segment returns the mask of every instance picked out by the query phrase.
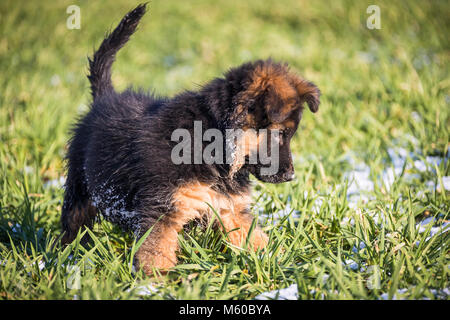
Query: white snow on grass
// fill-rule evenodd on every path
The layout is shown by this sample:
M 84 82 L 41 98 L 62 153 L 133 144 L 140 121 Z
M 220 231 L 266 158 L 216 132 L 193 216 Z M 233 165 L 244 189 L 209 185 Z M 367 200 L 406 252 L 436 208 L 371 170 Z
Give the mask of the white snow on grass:
M 134 291 L 135 291 L 136 294 L 140 296 L 151 296 L 160 293 L 158 289 L 152 285 L 150 284 L 145 284 L 147 285 L 143 285 L 131 288 L 127 290 L 127 292 Z
M 434 296 L 435 299 L 443 300 L 447 299 L 450 295 L 450 290 L 449 288 L 446 288 L 442 289 L 429 289 L 430 293 Z M 392 295 L 391 300 L 403 300 L 407 298 L 404 296 L 408 291 L 412 291 L 415 288 L 414 286 L 410 288 L 403 288 L 399 289 Z M 389 300 L 389 293 L 382 293 L 380 297 L 381 300 Z M 429 300 L 429 298 L 425 296 L 421 299 L 425 300 Z
M 367 164 L 358 160 L 356 155 L 352 152 L 348 152 L 343 159 L 348 162 L 353 169 L 343 174 L 343 183 L 338 185 L 336 189 L 343 187 L 345 181 L 347 181 L 347 201 L 348 205 L 351 209 L 355 209 L 375 199 L 374 191 L 376 187 L 384 188 L 388 193 L 396 181 L 401 180 L 410 183 L 421 179 L 421 175 L 430 172 L 435 173 L 435 167 L 440 165 L 443 161 L 446 165 L 450 158 L 450 152 L 443 157 L 433 156 L 423 156 L 418 148 L 418 140 L 411 136 L 405 136 L 404 140 L 409 142 L 414 145 L 416 150 L 411 152 L 404 148 L 398 141 L 394 141 L 394 146 L 387 149 L 388 158 L 385 162 L 385 168 L 381 173 L 372 171 L 371 167 Z M 275 223 L 285 216 L 290 214 L 294 218 L 300 217 L 301 212 L 292 208 L 288 200 L 285 209 L 272 212 L 270 216 L 272 223 Z M 450 176 L 442 176 L 442 183 L 439 178 L 437 182 L 429 180 L 421 183 L 425 185 L 430 192 L 436 189 L 446 190 L 450 190 Z M 269 200 L 267 195 L 261 193 L 258 198 L 258 202 L 254 207 L 259 214 L 260 222 L 268 221 L 268 217 L 263 206 Z M 304 199 L 310 197 L 315 198 L 312 208 L 312 212 L 319 212 L 323 204 L 330 195 L 320 195 L 308 194 L 308 191 L 304 191 Z M 375 220 L 382 222 L 384 217 L 374 217 Z M 418 191 L 417 196 L 423 194 L 423 191 Z M 274 209 L 275 203 L 272 202 L 271 209 Z
M 62 176 L 57 179 L 50 180 L 44 183 L 44 187 L 45 189 L 50 188 L 61 188 L 65 185 L 66 179 L 66 177 Z
M 255 297 L 255 300 L 298 300 L 299 298 L 297 284 L 293 284 L 288 287 L 283 289 L 275 290 L 259 294 L 259 295 Z M 429 289 L 430 293 L 437 299 L 447 299 L 450 295 L 450 288 L 445 288 L 443 289 Z M 391 300 L 401 300 L 406 298 L 405 296 L 408 292 L 413 290 L 414 286 L 410 288 L 403 288 L 399 289 L 395 292 L 391 298 Z M 389 293 L 384 293 L 380 295 L 380 300 L 389 300 Z M 311 290 L 310 293 L 315 295 L 315 290 Z M 421 299 L 428 300 L 429 298 L 425 296 Z M 324 294 L 321 294 L 321 298 L 324 299 Z
M 416 224 L 416 229 L 419 233 L 423 233 L 427 231 L 428 228 L 429 230 L 429 236 L 424 240 L 428 242 L 431 238 L 442 234 L 450 230 L 450 222 L 446 221 L 439 225 L 437 219 L 433 217 L 429 217 Z M 420 241 L 416 241 L 415 245 L 419 246 L 420 245 Z
M 449 228 L 450 222 L 446 221 L 445 221 L 439 226 L 435 227 L 431 227 L 430 232 L 430 237 L 432 237 L 438 234 L 441 234 L 449 230 Z M 418 228 L 418 232 L 421 233 L 425 232 L 431 223 L 433 223 L 433 224 L 437 222 L 437 219 L 433 217 L 428 217 L 416 225 L 416 228 Z
M 421 174 L 434 171 L 442 162 L 447 163 L 449 159 L 448 153 L 445 157 L 427 156 L 422 156 L 420 152 L 411 152 L 402 147 L 395 146 L 387 149 L 389 158 L 384 169 L 381 174 L 373 172 L 370 166 L 363 162 L 357 160 L 355 155 L 350 153 L 345 158 L 353 169 L 343 174 L 344 181 L 348 181 L 347 188 L 347 199 L 349 207 L 358 211 L 361 203 L 367 203 L 375 199 L 373 192 L 377 186 L 389 191 L 398 179 L 405 181 L 413 181 L 421 178 Z M 428 217 L 416 224 L 416 230 L 419 234 L 429 230 L 429 234 L 425 241 L 442 234 L 450 230 L 448 221 L 440 222 L 434 217 Z M 254 299 L 261 300 L 273 299 L 284 300 L 297 300 L 299 296 L 296 283 L 285 288 L 261 293 Z M 368 272 L 370 266 L 364 261 L 358 261 L 353 255 L 343 260 L 342 265 L 350 272 Z M 276 223 L 285 216 L 289 215 L 293 218 L 300 218 L 301 212 L 293 208 L 290 201 L 287 201 L 285 208 L 272 213 L 270 217 L 272 223 Z M 439 189 L 444 190 L 450 190 L 450 176 L 443 176 L 440 180 L 421 182 L 431 190 Z M 304 199 L 313 198 L 314 202 L 311 210 L 318 213 L 329 195 L 320 195 L 308 194 L 308 190 L 303 192 Z M 127 290 L 142 296 L 148 296 L 158 294 L 159 290 L 151 285 L 141 285 Z M 48 181 L 44 184 L 44 188 L 58 188 L 63 186 L 65 182 L 65 176 L 60 178 Z M 442 290 L 432 289 L 428 290 L 437 298 L 448 298 L 450 289 L 446 288 Z M 391 299 L 401 299 L 411 288 L 404 288 L 396 290 Z M 385 218 L 382 212 L 372 213 L 372 217 L 377 225 L 382 224 Z M 266 203 L 271 202 L 271 209 L 275 209 L 275 202 L 266 194 L 261 194 L 260 203 Z M 368 245 L 360 241 L 351 251 L 356 255 Z M 267 220 L 268 216 L 264 212 L 263 206 L 256 204 L 255 210 L 259 211 L 261 220 Z M 17 223 L 11 226 L 11 232 L 16 233 L 22 232 L 21 225 Z M 354 224 L 355 220 L 350 217 L 343 217 L 341 224 Z M 34 262 L 40 271 L 47 267 L 44 260 Z M 115 199 L 116 195 L 110 189 L 105 192 L 113 200 L 122 201 L 119 199 Z M 66 265 L 68 269 L 76 267 L 77 261 Z M 383 299 L 389 299 L 389 293 L 384 293 L 379 297 Z M 106 215 L 113 215 L 112 210 L 106 210 Z M 130 218 L 134 216 L 134 212 L 126 213 Z M 31 172 L 33 168 L 27 167 L 24 171 Z M 323 281 L 327 280 L 330 275 L 325 275 Z M 2 260 L 0 265 L 5 265 L 6 261 Z M 417 240 L 416 245 L 421 244 Z M 88 263 L 93 264 L 89 259 Z M 409 139 L 414 143 L 414 139 Z
M 366 203 L 375 199 L 373 192 L 377 183 L 382 183 L 378 186 L 388 191 L 398 179 L 409 182 L 422 178 L 420 173 L 435 172 L 436 166 L 449 161 L 449 153 L 444 157 L 429 156 L 423 157 L 420 152 L 410 152 L 402 147 L 390 147 L 387 152 L 390 158 L 381 174 L 376 175 L 366 163 L 358 162 L 355 156 L 350 154 L 346 159 L 353 169 L 344 174 L 344 181 L 347 180 L 347 199 L 349 207 L 358 211 L 361 203 Z M 425 241 L 450 230 L 449 221 L 439 222 L 435 217 L 429 217 L 416 224 L 416 232 L 423 233 L 429 229 L 429 235 Z M 287 288 L 261 293 L 254 299 L 261 300 L 269 299 L 288 300 L 297 300 L 299 296 L 297 290 L 297 285 L 293 284 Z M 364 272 L 369 270 L 365 261 L 358 262 L 349 257 L 341 263 L 346 269 L 356 272 Z M 439 188 L 443 190 L 450 190 L 450 176 L 445 176 L 437 182 L 431 180 L 423 182 L 430 191 Z M 285 209 L 277 211 L 272 215 L 274 224 L 289 213 L 295 218 L 299 217 L 301 213 L 291 207 L 289 201 Z M 326 199 L 326 196 L 317 196 L 312 207 L 313 212 L 318 212 Z M 383 224 L 386 218 L 382 212 L 370 213 L 376 225 Z M 430 291 L 437 299 L 449 296 L 449 288 L 442 290 L 431 289 Z M 397 290 L 392 299 L 399 299 L 410 290 L 405 288 Z M 367 246 L 365 242 L 360 242 L 357 246 L 353 246 L 352 252 L 357 254 Z M 343 217 L 341 225 L 349 224 L 354 225 L 355 220 L 350 217 Z M 408 140 L 417 146 L 417 140 L 413 137 L 409 137 Z M 389 294 L 383 293 L 380 298 L 388 300 Z M 305 199 L 310 196 L 306 190 L 304 194 Z M 263 207 L 258 212 L 264 212 Z
M 298 293 L 297 286 L 298 285 L 294 284 L 284 289 L 275 290 L 263 293 L 262 293 L 254 298 L 257 300 L 298 300 Z
M 448 155 L 444 157 L 426 156 L 425 161 L 421 160 L 420 152 L 410 152 L 401 147 L 394 147 L 386 149 L 392 166 L 387 166 L 381 174 L 381 176 L 375 177 L 370 168 L 367 164 L 359 162 L 352 156 L 347 156 L 347 161 L 351 164 L 354 169 L 344 174 L 344 179 L 348 179 L 349 183 L 347 189 L 347 196 L 350 208 L 355 208 L 359 200 L 366 202 L 375 198 L 369 194 L 374 191 L 375 183 L 372 179 L 377 177 L 388 192 L 394 183 L 400 176 L 405 181 L 412 181 L 415 179 L 420 179 L 421 175 L 417 173 L 410 173 L 415 169 L 421 172 L 434 171 L 436 166 L 439 166 L 442 161 L 446 163 L 449 159 Z M 450 190 L 450 176 L 443 176 L 442 187 L 439 182 L 438 187 L 446 190 Z M 429 189 L 433 190 L 437 187 L 434 181 L 426 181 L 425 184 Z

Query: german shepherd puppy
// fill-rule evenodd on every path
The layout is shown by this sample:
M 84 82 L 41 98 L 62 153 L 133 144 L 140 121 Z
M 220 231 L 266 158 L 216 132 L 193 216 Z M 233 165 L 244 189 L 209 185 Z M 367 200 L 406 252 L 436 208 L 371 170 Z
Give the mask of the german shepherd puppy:
M 260 60 L 243 64 L 206 84 L 197 91 L 185 91 L 171 98 L 127 90 L 119 93 L 114 90 L 111 80 L 111 68 L 117 52 L 129 40 L 146 10 L 145 3 L 126 14 L 115 30 L 105 38 L 89 63 L 90 71 L 89 78 L 93 99 L 90 110 L 74 127 L 67 156 L 68 172 L 61 220 L 63 232 L 62 242 L 66 244 L 73 241 L 81 227 L 91 228 L 98 212 L 108 220 L 140 237 L 153 228 L 136 254 L 135 265 L 151 275 L 154 269 L 166 270 L 176 265 L 177 235 L 189 221 L 212 216 L 211 206 L 218 214 L 221 221 L 220 225 L 233 245 L 240 246 L 247 241 L 255 249 L 266 247 L 268 236 L 258 226 L 249 234 L 253 219 L 249 211 L 250 201 L 250 173 L 263 182 L 280 183 L 293 179 L 294 173 L 290 148 L 290 141 L 299 124 L 305 102 L 313 113 L 318 111 L 320 91 L 315 85 L 290 71 L 287 65 L 268 60 Z M 216 161 L 219 163 L 173 163 L 171 154 L 177 142 L 171 138 L 174 131 L 181 128 L 194 134 L 195 123 L 201 123 L 202 130 L 215 129 L 225 134 L 228 129 L 242 130 L 244 137 L 231 141 L 232 148 L 238 148 L 245 161 Z M 259 149 L 262 136 L 269 137 L 275 131 L 279 132 L 276 142 L 279 148 L 277 172 L 268 176 L 261 173 L 268 163 L 249 163 L 249 156 Z M 267 129 L 265 136 L 258 133 L 258 129 Z

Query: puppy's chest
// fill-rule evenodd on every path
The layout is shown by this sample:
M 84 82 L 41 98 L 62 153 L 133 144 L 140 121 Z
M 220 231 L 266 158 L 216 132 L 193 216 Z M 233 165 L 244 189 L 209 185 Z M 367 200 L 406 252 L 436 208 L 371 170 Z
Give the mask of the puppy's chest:
M 216 213 L 222 218 L 231 215 L 235 215 L 247 210 L 249 208 L 251 200 L 249 192 L 237 195 L 227 195 L 219 192 L 213 189 L 209 186 L 203 183 L 195 182 L 179 187 L 173 195 L 173 202 L 175 209 L 172 220 L 177 224 L 181 225 L 191 220 L 201 218 L 205 216 L 210 217 Z

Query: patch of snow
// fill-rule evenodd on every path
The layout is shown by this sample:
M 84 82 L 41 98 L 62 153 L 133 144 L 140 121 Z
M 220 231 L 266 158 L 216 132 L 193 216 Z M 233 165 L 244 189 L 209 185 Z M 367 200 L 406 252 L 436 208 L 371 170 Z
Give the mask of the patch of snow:
M 439 166 L 444 160 L 445 164 L 449 159 L 448 153 L 445 157 L 430 156 L 426 156 L 424 160 L 419 159 L 420 151 L 410 152 L 406 149 L 402 147 L 393 147 L 386 149 L 393 167 L 386 167 L 379 178 L 388 192 L 392 186 L 405 169 L 402 179 L 406 181 L 411 181 L 422 178 L 420 174 L 411 172 L 414 168 L 420 172 L 434 171 L 435 165 Z M 345 159 L 354 169 L 344 174 L 344 179 L 348 180 L 347 194 L 348 204 L 350 208 L 356 208 L 359 200 L 367 202 L 374 198 L 367 195 L 375 189 L 375 183 L 371 178 L 371 169 L 367 164 L 356 160 L 354 154 L 350 153 L 345 157 Z M 443 189 L 450 190 L 450 175 L 442 177 Z M 426 184 L 429 189 L 435 189 L 435 183 L 432 181 L 427 181 Z M 406 139 L 417 146 L 418 141 L 413 137 Z
M 443 289 L 429 289 L 430 292 L 434 295 L 436 299 L 440 299 L 442 300 L 446 299 L 450 296 L 450 292 L 449 288 L 445 288 Z M 406 298 L 400 297 L 399 296 L 399 295 L 403 295 L 409 291 L 410 291 L 415 287 L 410 287 L 412 288 L 404 288 L 398 289 L 396 293 L 392 296 L 392 300 L 397 300 L 404 299 Z M 380 299 L 384 300 L 388 300 L 389 298 L 389 294 L 387 293 L 383 293 L 380 297 Z M 425 297 L 422 298 L 425 300 L 429 300 L 429 298 Z
M 352 252 L 357 253 L 361 250 L 365 248 L 366 248 L 366 244 L 365 243 L 361 241 L 359 244 L 359 250 L 357 247 L 353 246 L 352 251 Z
M 322 207 L 324 201 L 324 197 L 318 197 L 314 202 L 312 207 L 312 211 L 316 213 L 318 213 L 319 212 L 321 207 Z
M 445 190 L 450 190 L 450 176 L 445 176 L 443 177 L 442 178 L 443 182 L 443 186 Z
M 437 226 L 432 226 L 430 230 L 430 234 L 429 235 L 425 240 L 426 241 L 430 240 L 434 236 L 442 234 L 450 230 L 449 226 L 450 222 L 446 221 L 444 221 L 441 225 Z M 437 220 L 433 217 L 429 217 L 416 224 L 416 228 L 419 233 L 422 233 L 426 231 L 429 226 L 429 224 L 433 223 L 433 225 L 436 221 Z M 420 241 L 416 241 L 416 243 L 417 247 L 420 243 Z
M 24 172 L 27 174 L 31 174 L 34 173 L 34 168 L 30 166 L 25 166 L 24 168 Z
M 18 223 L 16 223 L 11 226 L 11 231 L 15 233 L 21 233 L 22 231 L 21 225 Z
M 63 187 L 66 181 L 66 177 L 62 176 L 57 179 L 50 180 L 44 183 L 44 188 L 59 188 Z
M 298 300 L 298 293 L 297 284 L 294 284 L 286 288 L 262 293 L 255 297 L 256 300 Z
M 403 295 L 404 294 L 409 290 L 405 288 L 401 289 L 398 289 L 396 294 L 393 295 L 392 300 L 398 300 L 398 299 L 397 295 L 399 294 Z M 383 300 L 388 300 L 389 298 L 389 294 L 387 293 L 385 293 L 380 296 L 380 298 Z
M 355 262 L 355 261 L 351 259 L 348 259 L 343 262 L 344 267 L 345 266 L 347 266 L 354 271 L 358 270 L 358 263 Z
M 38 263 L 38 267 L 41 272 L 44 268 L 45 268 L 46 264 L 43 260 L 40 260 Z
M 298 218 L 300 213 L 301 212 L 292 208 L 290 203 L 288 202 L 285 208 L 274 213 L 273 214 L 274 218 L 276 219 L 280 219 L 286 216 L 286 215 L 290 215 L 295 218 Z
M 59 75 L 55 74 L 50 78 L 50 82 L 52 86 L 57 86 L 61 83 L 61 79 L 60 79 Z
M 439 188 L 443 189 L 441 188 L 443 187 L 446 190 L 450 190 L 450 176 L 446 176 L 442 177 L 443 186 L 442 187 L 441 185 L 439 180 Z M 433 181 L 427 181 L 425 184 L 429 190 L 435 190 L 436 188 L 436 183 Z
M 363 266 L 359 267 L 359 264 L 355 261 L 352 259 L 346 259 L 343 263 L 342 261 L 343 266 L 347 267 L 354 271 L 358 271 L 363 272 L 367 269 Z M 362 264 L 365 265 L 365 263 Z
M 341 220 L 340 224 L 343 225 L 350 224 L 352 227 L 355 223 L 355 222 L 354 218 L 345 217 Z
M 421 122 L 422 121 L 422 117 L 418 112 L 414 111 L 411 113 L 411 117 L 417 122 Z
M 449 296 L 450 298 L 450 288 L 445 288 L 441 290 L 431 289 L 430 288 L 430 292 L 438 299 L 442 299 L 443 300 L 448 298 Z
M 347 187 L 347 195 L 351 195 L 360 194 L 364 191 L 366 192 L 370 192 L 374 190 L 374 183 L 370 179 L 370 167 L 365 164 L 358 166 L 354 170 L 349 172 L 343 176 L 348 179 L 349 183 Z
M 152 295 L 159 293 L 158 289 L 153 286 L 149 284 L 148 285 L 144 285 L 132 288 L 127 290 L 129 292 L 133 290 L 135 290 L 137 295 L 143 296 L 147 296 Z

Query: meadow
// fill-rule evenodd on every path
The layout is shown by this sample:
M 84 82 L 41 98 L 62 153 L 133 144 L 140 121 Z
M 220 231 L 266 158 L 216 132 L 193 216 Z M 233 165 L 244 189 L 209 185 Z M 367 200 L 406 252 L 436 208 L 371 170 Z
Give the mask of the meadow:
M 118 91 L 132 86 L 167 95 L 197 88 L 232 67 L 253 59 L 268 58 L 289 63 L 292 69 L 315 83 L 322 91 L 321 104 L 317 115 L 305 110 L 301 125 L 292 143 L 297 180 L 285 184 L 271 185 L 254 180 L 254 204 L 252 211 L 270 237 L 270 244 L 263 253 L 237 248 L 228 243 L 226 235 L 208 226 L 191 225 L 191 231 L 180 233 L 179 265 L 166 275 L 151 279 L 133 270 L 132 261 L 139 242 L 101 218 L 92 231 L 93 244 L 85 249 L 77 241 L 65 248 L 59 246 L 61 209 L 65 176 L 64 158 L 70 129 L 78 117 L 87 112 L 91 99 L 87 77 L 87 60 L 109 30 L 137 3 L 132 1 L 51 1 L 1 0 L 0 8 L 0 299 L 255 299 L 450 299 L 449 270 L 450 153 L 449 149 L 450 107 L 450 3 L 446 1 L 355 1 L 235 0 L 151 1 L 138 31 L 118 55 L 113 72 L 113 82 Z M 81 15 L 80 29 L 68 29 L 66 8 L 74 4 L 79 6 Z M 372 4 L 379 5 L 381 29 L 367 29 L 367 7 Z

